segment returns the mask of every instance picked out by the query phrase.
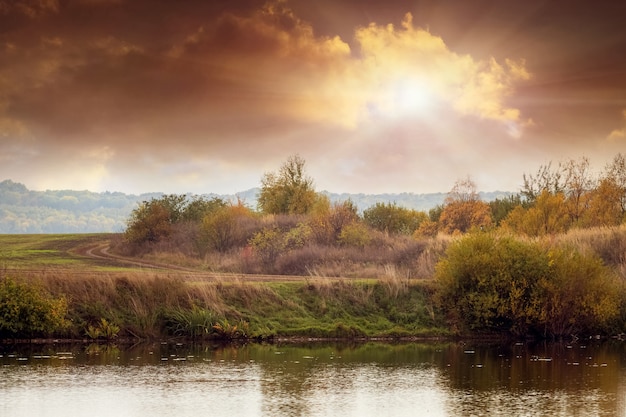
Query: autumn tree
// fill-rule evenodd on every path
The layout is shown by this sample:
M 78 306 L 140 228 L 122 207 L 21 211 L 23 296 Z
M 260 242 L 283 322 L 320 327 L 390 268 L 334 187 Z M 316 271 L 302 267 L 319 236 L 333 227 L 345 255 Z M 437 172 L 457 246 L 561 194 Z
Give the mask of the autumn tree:
M 565 196 L 562 192 L 555 194 L 550 193 L 548 190 L 543 190 L 537 198 L 534 204 L 530 207 L 526 208 L 519 206 L 512 210 L 502 223 L 503 227 L 507 228 L 515 232 L 531 236 L 544 236 L 564 232 L 571 226 L 571 220 L 567 206 Z
M 277 172 L 271 172 L 265 173 L 261 180 L 261 190 L 258 196 L 258 205 L 261 212 L 268 214 L 305 214 L 309 212 L 315 202 L 317 195 L 314 189 L 313 180 L 305 173 L 305 160 L 298 155 L 290 156 Z
M 474 182 L 469 177 L 465 179 L 457 181 L 445 199 L 444 207 L 439 219 L 440 230 L 446 233 L 464 233 L 475 227 L 484 228 L 492 226 L 493 220 L 490 207 L 487 203 L 481 201 Z
M 540 166 L 536 174 L 523 174 L 523 185 L 521 193 L 524 198 L 531 205 L 544 190 L 554 194 L 564 191 L 563 174 L 563 168 L 561 163 L 555 169 L 552 165 L 552 161 L 546 165 Z
M 564 193 L 567 198 L 567 205 L 571 219 L 574 224 L 578 222 L 582 215 L 586 207 L 586 202 L 588 195 L 594 187 L 594 180 L 590 172 L 590 163 L 588 157 L 583 157 L 578 161 L 571 159 L 563 165 L 564 181 Z
M 620 225 L 624 218 L 621 202 L 623 193 L 619 186 L 613 180 L 608 178 L 603 178 L 598 185 L 589 195 L 586 209 L 579 223 L 581 227 L 607 227 Z
M 181 214 L 177 210 L 177 203 L 178 199 L 173 196 L 166 196 L 159 199 L 154 198 L 149 201 L 144 201 L 136 208 L 132 211 L 127 224 L 127 228 L 124 234 L 126 241 L 133 244 L 154 243 L 171 234 L 173 221 Z
M 611 163 L 606 166 L 605 175 L 606 180 L 610 181 L 619 193 L 620 206 L 622 214 L 622 220 L 626 219 L 626 157 L 620 153 L 616 155 Z
M 137 245 L 145 243 L 155 243 L 167 239 L 173 244 L 181 247 L 193 242 L 196 238 L 196 232 L 203 217 L 210 212 L 226 206 L 226 202 L 216 197 L 209 200 L 199 196 L 188 197 L 184 194 L 168 194 L 157 198 L 153 198 L 149 201 L 144 201 L 133 210 L 127 222 L 127 226 L 124 236 L 127 242 Z
M 344 227 L 358 220 L 357 208 L 351 200 L 346 200 L 342 202 L 331 203 L 328 196 L 320 195 L 310 213 L 308 223 L 317 242 L 321 244 L 334 244 L 338 242 L 338 239 Z

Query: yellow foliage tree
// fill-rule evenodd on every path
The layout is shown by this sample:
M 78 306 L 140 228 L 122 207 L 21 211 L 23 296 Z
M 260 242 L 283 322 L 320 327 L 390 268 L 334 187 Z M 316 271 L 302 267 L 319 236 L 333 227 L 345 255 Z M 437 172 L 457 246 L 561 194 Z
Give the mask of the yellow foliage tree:
M 439 219 L 439 229 L 446 233 L 464 233 L 473 228 L 487 228 L 493 226 L 493 219 L 490 207 L 488 204 L 480 200 L 475 184 L 470 178 L 457 182 L 448 195 L 445 201 L 445 205 Z
M 261 189 L 258 199 L 258 204 L 261 211 L 267 214 L 305 214 L 309 212 L 313 206 L 317 198 L 317 194 L 314 189 L 313 180 L 305 174 L 305 161 L 297 155 L 293 155 L 281 166 L 280 171 L 265 173 L 261 181 Z
M 502 224 L 503 227 L 528 236 L 540 236 L 549 235 L 566 231 L 571 224 L 569 213 L 564 194 L 560 193 L 554 194 L 544 189 L 537 198 L 533 206 L 527 209 L 519 206 L 512 210 Z
M 582 227 L 607 227 L 619 225 L 624 220 L 621 206 L 622 192 L 621 188 L 610 178 L 605 178 L 600 183 L 597 188 L 590 193 L 588 204 L 588 208 L 585 212 L 580 222 Z

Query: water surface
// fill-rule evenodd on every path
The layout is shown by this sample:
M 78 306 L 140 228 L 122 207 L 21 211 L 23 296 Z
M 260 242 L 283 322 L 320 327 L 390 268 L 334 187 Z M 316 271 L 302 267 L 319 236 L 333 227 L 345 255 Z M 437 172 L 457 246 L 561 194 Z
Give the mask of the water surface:
M 262 345 L 230 346 L 157 344 L 122 347 L 99 345 L 0 346 L 0 415 L 5 416 L 290 416 L 567 416 L 626 416 L 626 350 L 623 343 L 591 341 L 587 343 L 521 344 L 488 346 L 463 343 L 421 343 L 399 344 L 370 343 L 357 345 Z

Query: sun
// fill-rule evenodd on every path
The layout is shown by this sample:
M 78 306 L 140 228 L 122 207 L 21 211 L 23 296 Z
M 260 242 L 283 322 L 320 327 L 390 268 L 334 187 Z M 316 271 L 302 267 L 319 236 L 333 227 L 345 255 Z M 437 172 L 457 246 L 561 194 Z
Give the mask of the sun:
M 400 78 L 392 81 L 384 88 L 382 93 L 385 113 L 392 117 L 396 118 L 415 117 L 426 116 L 433 112 L 437 99 L 432 87 L 424 79 L 414 78 Z
M 433 101 L 433 97 L 431 91 L 424 83 L 415 81 L 403 81 L 405 82 L 400 82 L 396 89 L 395 97 L 396 103 L 400 110 L 408 112 L 422 112 L 428 109 Z

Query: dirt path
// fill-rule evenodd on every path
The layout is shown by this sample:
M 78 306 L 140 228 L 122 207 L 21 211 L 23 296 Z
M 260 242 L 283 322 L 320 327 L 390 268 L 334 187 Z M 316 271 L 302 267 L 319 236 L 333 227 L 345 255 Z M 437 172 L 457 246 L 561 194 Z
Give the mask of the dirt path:
M 144 261 L 112 254 L 110 252 L 110 242 L 106 241 L 86 248 L 78 253 L 91 258 L 108 261 L 106 263 L 118 263 L 122 265 L 130 265 L 145 268 L 169 271 L 175 271 L 198 272 L 196 270 L 175 265 Z
M 164 274 L 191 281 L 205 281 L 228 282 L 246 281 L 249 282 L 289 282 L 305 280 L 308 277 L 298 276 L 272 275 L 248 274 L 222 273 L 201 271 L 195 269 L 169 264 L 153 262 L 115 255 L 110 252 L 110 241 L 103 241 L 96 244 L 88 245 L 74 249 L 72 252 L 77 255 L 91 258 L 109 266 L 132 267 L 136 267 L 139 271 L 159 274 Z

